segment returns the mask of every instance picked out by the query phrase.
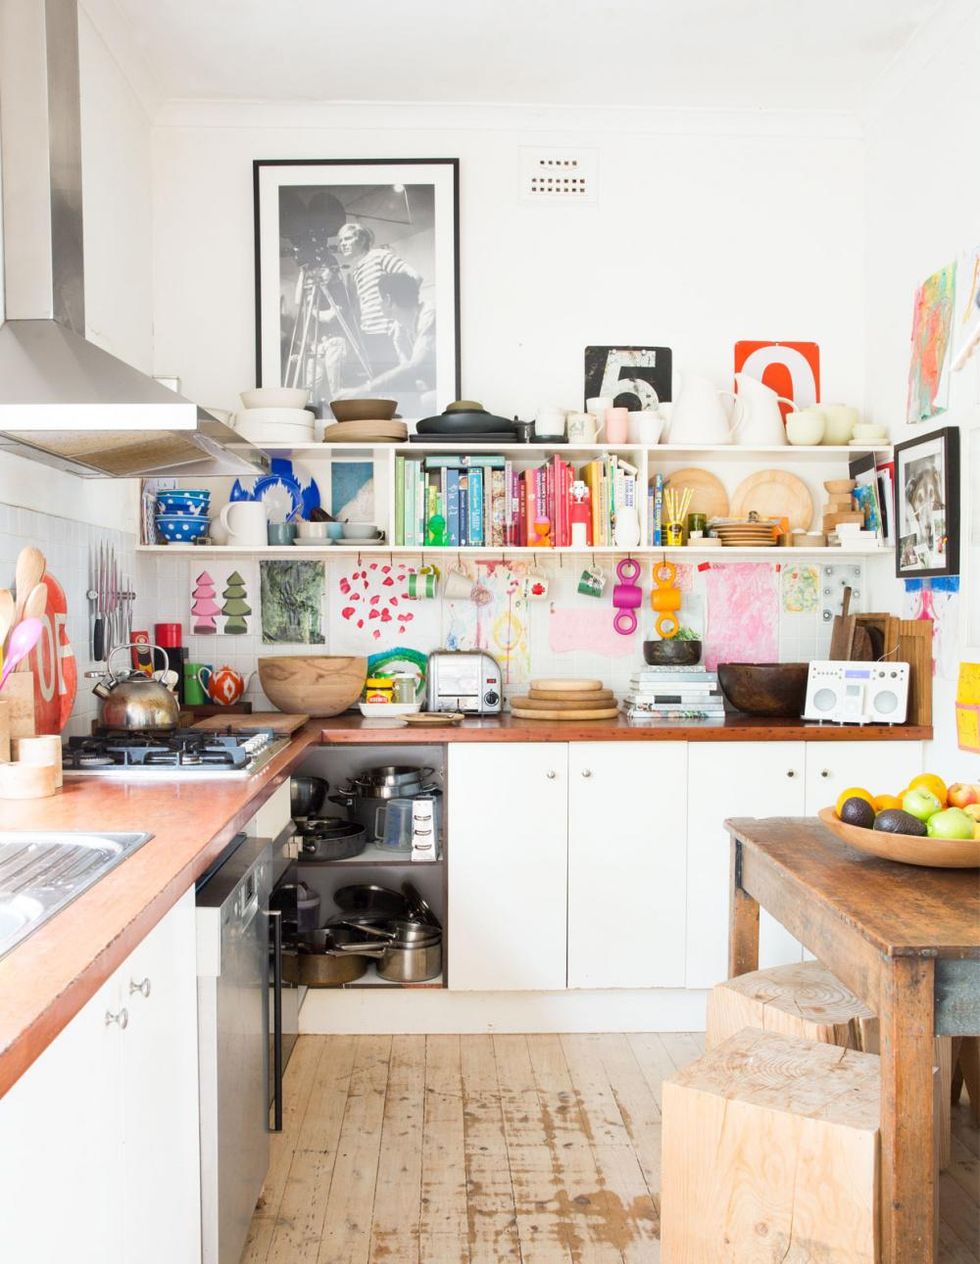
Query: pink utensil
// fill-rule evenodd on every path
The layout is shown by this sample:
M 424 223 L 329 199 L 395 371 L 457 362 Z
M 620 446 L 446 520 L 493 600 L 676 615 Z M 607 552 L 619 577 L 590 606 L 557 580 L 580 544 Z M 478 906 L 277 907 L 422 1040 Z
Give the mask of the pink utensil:
M 10 634 L 3 669 L 0 675 L 0 688 L 2 688 L 7 679 L 19 662 L 31 652 L 40 638 L 44 627 L 43 621 L 38 618 L 29 618 L 18 623 Z

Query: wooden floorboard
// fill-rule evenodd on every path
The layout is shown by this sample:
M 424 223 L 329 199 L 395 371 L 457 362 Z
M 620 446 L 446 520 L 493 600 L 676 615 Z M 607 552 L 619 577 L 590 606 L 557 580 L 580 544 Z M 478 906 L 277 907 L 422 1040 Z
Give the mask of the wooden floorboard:
M 287 1069 L 284 1132 L 273 1137 L 270 1172 L 254 1216 L 242 1264 L 565 1264 L 658 1264 L 661 1082 L 704 1051 L 702 1034 L 303 1037 Z M 952 1162 L 940 1181 L 940 1263 L 976 1264 L 980 1257 L 980 1134 L 964 1104 L 953 1108 Z

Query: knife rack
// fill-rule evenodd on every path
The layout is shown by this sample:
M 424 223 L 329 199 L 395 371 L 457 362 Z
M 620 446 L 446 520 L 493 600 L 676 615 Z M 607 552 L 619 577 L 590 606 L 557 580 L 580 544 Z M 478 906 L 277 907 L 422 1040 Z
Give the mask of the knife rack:
M 927 726 L 932 725 L 932 685 L 933 665 L 932 650 L 933 620 L 906 620 L 884 613 L 856 614 L 856 624 L 874 632 L 883 646 L 879 659 L 910 663 L 909 699 L 906 723 Z

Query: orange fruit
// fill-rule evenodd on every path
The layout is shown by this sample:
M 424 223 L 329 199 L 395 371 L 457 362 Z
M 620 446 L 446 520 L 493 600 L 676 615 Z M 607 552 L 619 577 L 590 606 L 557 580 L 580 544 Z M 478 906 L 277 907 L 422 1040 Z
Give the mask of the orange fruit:
M 835 812 L 839 818 L 842 807 L 846 800 L 853 798 L 860 798 L 864 800 L 874 809 L 875 803 L 873 796 L 865 789 L 858 787 L 851 787 L 842 791 L 837 800 L 835 806 Z
M 874 796 L 873 803 L 876 813 L 888 810 L 901 809 L 902 805 L 902 801 L 900 796 L 885 794 Z
M 930 773 L 924 773 L 912 779 L 909 784 L 908 789 L 926 789 L 935 795 L 943 807 L 947 807 L 948 799 L 948 790 L 946 784 L 938 775 Z

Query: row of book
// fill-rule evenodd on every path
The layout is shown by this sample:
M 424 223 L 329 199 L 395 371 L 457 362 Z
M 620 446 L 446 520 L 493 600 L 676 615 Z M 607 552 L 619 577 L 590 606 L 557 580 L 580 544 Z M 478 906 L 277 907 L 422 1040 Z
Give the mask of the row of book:
M 647 546 L 659 546 L 665 543 L 663 528 L 663 498 L 665 481 L 662 473 L 656 473 L 648 485 L 647 498 Z
M 630 677 L 630 688 L 623 700 L 622 711 L 629 720 L 638 722 L 668 719 L 723 719 L 725 714 L 724 702 L 715 672 L 709 672 L 702 666 L 679 668 L 650 666 L 642 669 Z
M 636 507 L 638 469 L 612 453 L 598 457 L 577 468 L 557 454 L 541 465 L 533 468 L 519 467 L 501 454 L 430 455 L 423 458 L 396 456 L 394 544 L 407 546 L 566 547 L 572 545 L 572 512 L 576 500 L 586 504 L 587 547 L 612 546 L 616 514 L 622 506 Z M 433 531 L 434 518 L 442 518 L 445 531 Z M 585 493 L 580 487 L 573 496 L 572 487 L 584 483 Z

